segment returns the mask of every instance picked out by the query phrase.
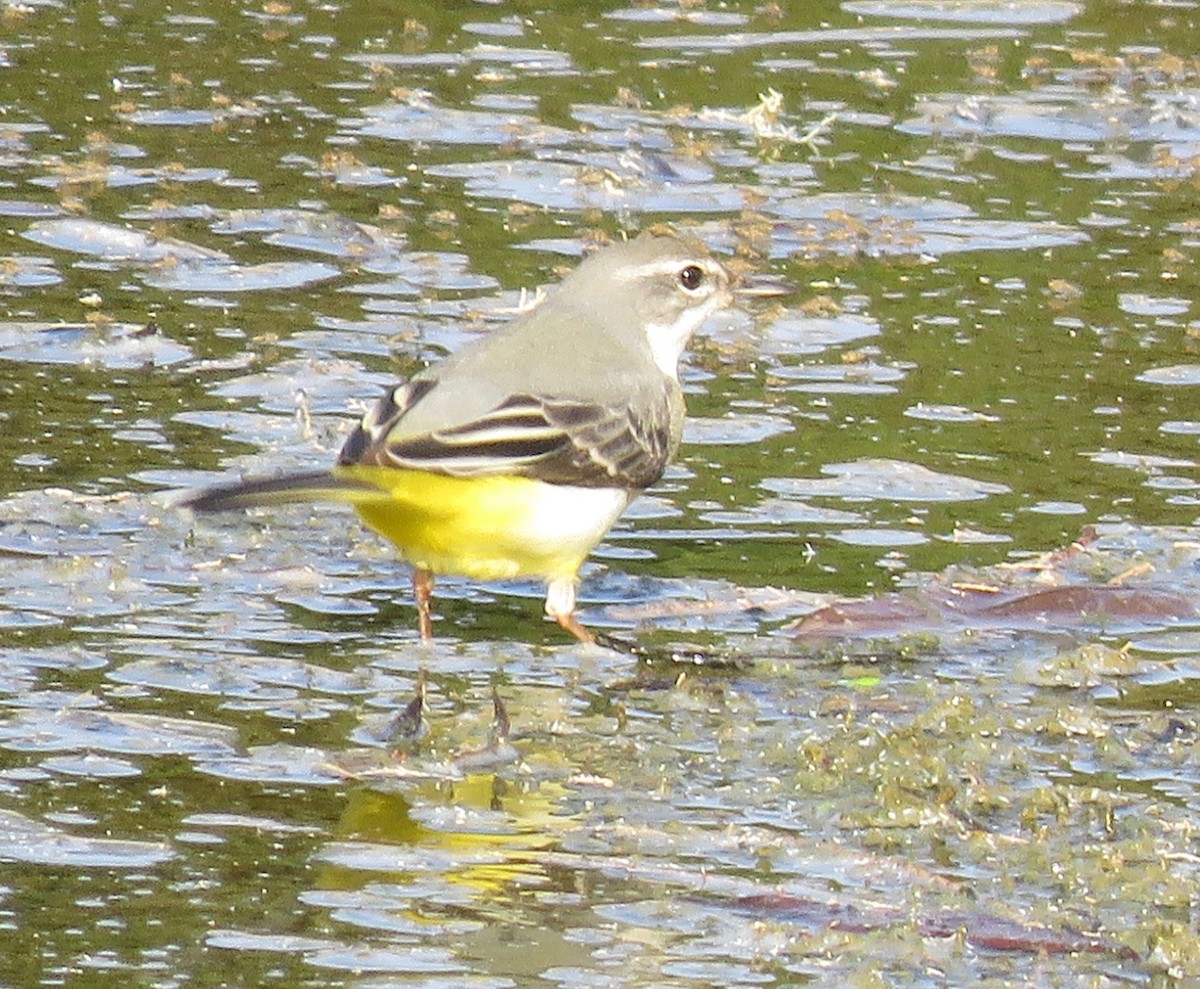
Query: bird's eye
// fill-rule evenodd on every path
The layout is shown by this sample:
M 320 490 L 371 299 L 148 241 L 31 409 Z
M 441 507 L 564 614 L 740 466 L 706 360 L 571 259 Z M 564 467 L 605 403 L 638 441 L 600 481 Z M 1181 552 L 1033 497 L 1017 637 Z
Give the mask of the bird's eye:
M 700 287 L 704 280 L 705 275 L 703 269 L 697 265 L 688 265 L 681 270 L 679 274 L 679 281 L 683 288 L 689 291 L 693 291 Z

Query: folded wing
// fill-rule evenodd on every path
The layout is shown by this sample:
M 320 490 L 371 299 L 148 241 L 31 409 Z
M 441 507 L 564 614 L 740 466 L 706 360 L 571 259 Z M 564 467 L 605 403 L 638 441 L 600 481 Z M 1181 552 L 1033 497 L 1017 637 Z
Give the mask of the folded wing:
M 437 385 L 433 381 L 413 381 L 387 395 L 348 440 L 339 459 L 339 465 L 369 465 L 426 471 L 460 477 L 508 475 L 528 477 L 550 483 L 594 487 L 645 488 L 660 478 L 673 451 L 672 409 L 666 400 L 654 407 L 619 406 L 523 394 L 511 396 L 492 410 L 469 421 L 417 435 L 406 435 L 401 424 L 406 411 Z

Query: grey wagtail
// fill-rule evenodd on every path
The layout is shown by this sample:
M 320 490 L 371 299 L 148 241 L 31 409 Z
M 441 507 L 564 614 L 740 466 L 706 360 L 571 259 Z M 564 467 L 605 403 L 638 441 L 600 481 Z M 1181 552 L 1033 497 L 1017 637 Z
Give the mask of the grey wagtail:
M 677 366 L 688 340 L 712 312 L 732 302 L 732 275 L 701 246 L 656 229 L 587 257 L 541 304 L 385 393 L 348 438 L 332 471 L 250 480 L 193 493 L 180 504 L 204 512 L 319 500 L 352 504 L 365 524 L 391 541 L 411 568 L 421 639 L 432 639 L 431 596 L 435 574 L 456 574 L 481 581 L 534 576 L 547 581 L 546 613 L 584 643 L 596 640 L 575 615 L 577 571 L 637 493 L 658 481 L 680 445 L 685 413 Z

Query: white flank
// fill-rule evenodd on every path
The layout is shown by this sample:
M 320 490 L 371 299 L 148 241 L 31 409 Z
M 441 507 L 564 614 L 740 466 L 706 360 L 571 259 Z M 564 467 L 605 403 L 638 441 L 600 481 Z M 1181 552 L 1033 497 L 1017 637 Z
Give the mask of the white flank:
M 580 555 L 585 555 L 607 532 L 629 503 L 630 495 L 623 489 L 578 487 L 552 484 L 538 484 L 530 497 L 533 503 L 527 516 L 529 528 L 521 535 L 529 546 L 540 551 L 558 553 L 575 546 Z

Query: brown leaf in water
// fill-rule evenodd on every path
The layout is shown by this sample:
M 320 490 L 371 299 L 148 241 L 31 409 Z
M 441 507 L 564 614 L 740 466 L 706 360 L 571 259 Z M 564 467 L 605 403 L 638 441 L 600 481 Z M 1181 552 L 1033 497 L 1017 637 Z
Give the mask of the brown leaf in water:
M 917 596 L 890 594 L 885 596 L 838 603 L 821 608 L 802 618 L 791 627 L 790 631 L 800 636 L 814 638 L 894 634 L 900 632 L 913 632 L 943 627 L 947 623 L 941 609 L 925 605 Z
M 1103 585 L 1070 585 L 1029 589 L 994 588 L 983 585 L 933 585 L 916 592 L 895 594 L 826 606 L 801 619 L 791 629 L 795 634 L 809 638 L 898 634 L 943 629 L 1004 630 L 1050 628 L 1069 629 L 1114 619 L 1155 624 L 1168 620 L 1197 617 L 1197 605 L 1182 595 L 1158 589 Z
M 1115 618 L 1155 620 L 1194 617 L 1197 612 L 1193 603 L 1181 595 L 1154 589 L 1104 585 L 1074 585 L 1047 588 L 1013 596 L 984 607 L 976 613 L 981 617 L 1001 619 L 1031 618 L 1056 624 L 1074 624 L 1091 619 Z

